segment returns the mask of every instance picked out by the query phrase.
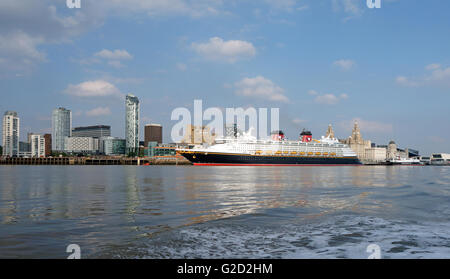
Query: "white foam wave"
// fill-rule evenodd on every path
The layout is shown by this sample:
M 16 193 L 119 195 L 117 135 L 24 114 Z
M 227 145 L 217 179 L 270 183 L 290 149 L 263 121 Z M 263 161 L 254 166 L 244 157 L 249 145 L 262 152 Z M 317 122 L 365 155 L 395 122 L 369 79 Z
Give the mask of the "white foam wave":
M 421 224 L 387 220 L 373 217 L 339 216 L 318 222 L 300 225 L 288 225 L 273 227 L 267 227 L 243 225 L 231 225 L 224 222 L 220 224 L 204 224 L 185 228 L 161 235 L 151 240 L 143 257 L 156 258 L 301 258 L 366 258 L 370 255 L 365 250 L 370 243 L 380 245 L 382 258 L 450 258 L 450 223 L 425 223 Z

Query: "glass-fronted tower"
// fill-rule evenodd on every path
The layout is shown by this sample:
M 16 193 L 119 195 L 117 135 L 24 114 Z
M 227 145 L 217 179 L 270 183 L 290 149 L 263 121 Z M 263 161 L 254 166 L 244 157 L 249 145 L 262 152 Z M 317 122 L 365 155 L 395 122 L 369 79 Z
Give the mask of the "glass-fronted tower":
M 3 155 L 12 157 L 19 155 L 19 144 L 20 124 L 20 120 L 16 112 L 11 111 L 7 111 L 4 115 L 3 120 L 2 137 Z
M 135 96 L 131 94 L 127 94 L 125 103 L 126 107 L 125 131 L 126 147 L 126 153 L 128 154 L 133 153 L 138 154 L 139 148 L 139 99 Z
M 72 129 L 72 112 L 64 108 L 58 108 L 53 110 L 52 117 L 52 150 L 59 151 L 64 151 L 65 149 L 64 145 L 65 137 L 71 137 Z

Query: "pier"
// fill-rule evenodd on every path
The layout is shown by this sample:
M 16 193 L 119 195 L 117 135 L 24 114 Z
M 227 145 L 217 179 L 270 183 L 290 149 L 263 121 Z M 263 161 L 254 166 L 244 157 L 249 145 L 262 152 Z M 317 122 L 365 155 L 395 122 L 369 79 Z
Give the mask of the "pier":
M 111 157 L 56 157 L 34 158 L 10 157 L 6 157 L 0 158 L 0 165 L 134 165 L 138 166 L 157 165 L 188 165 L 192 164 L 188 160 L 181 156 L 165 156 L 163 157 L 155 157 L 147 158 L 149 157 L 137 158 Z

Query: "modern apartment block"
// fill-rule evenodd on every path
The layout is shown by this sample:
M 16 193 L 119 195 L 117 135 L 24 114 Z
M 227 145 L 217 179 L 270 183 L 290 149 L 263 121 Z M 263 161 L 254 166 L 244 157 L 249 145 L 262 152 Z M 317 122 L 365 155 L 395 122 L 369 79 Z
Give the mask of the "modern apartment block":
M 95 126 L 77 127 L 72 129 L 72 136 L 75 137 L 91 137 L 96 138 L 107 137 L 111 136 L 111 127 L 106 125 L 97 125 Z
M 45 157 L 45 139 L 43 135 L 35 134 L 31 134 L 30 136 L 31 156 L 34 157 Z
M 64 151 L 68 153 L 77 153 L 90 154 L 94 154 L 98 153 L 99 147 L 99 139 L 97 139 L 90 137 L 66 137 L 65 140 L 65 147 Z
M 2 139 L 3 155 L 12 157 L 19 155 L 19 146 L 20 124 L 20 120 L 16 112 L 10 111 L 6 111 L 3 118 L 2 135 Z
M 126 107 L 125 128 L 126 152 L 127 153 L 137 153 L 139 150 L 139 99 L 135 96 L 131 94 L 127 94 L 125 103 Z
M 64 108 L 58 108 L 53 111 L 52 116 L 52 149 L 56 151 L 61 151 L 65 150 L 65 137 L 71 137 L 72 133 L 72 112 Z

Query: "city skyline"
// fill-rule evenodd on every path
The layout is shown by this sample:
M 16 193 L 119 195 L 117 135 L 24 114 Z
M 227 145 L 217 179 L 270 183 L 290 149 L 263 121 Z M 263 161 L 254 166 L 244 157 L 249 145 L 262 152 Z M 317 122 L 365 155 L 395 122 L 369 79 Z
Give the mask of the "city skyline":
M 125 118 L 126 129 L 125 130 L 124 139 L 111 136 L 111 126 L 105 125 L 94 125 L 72 128 L 72 111 L 61 107 L 53 110 L 53 118 L 52 123 L 61 123 L 57 125 L 52 124 L 52 134 L 27 133 L 28 140 L 25 142 L 19 141 L 20 133 L 20 118 L 17 112 L 11 111 L 6 111 L 4 115 L 2 130 L 3 128 L 2 138 L 3 142 L 8 141 L 16 145 L 17 149 L 16 153 L 20 155 L 22 151 L 18 144 L 28 143 L 30 147 L 31 156 L 38 157 L 47 156 L 51 153 L 50 147 L 55 151 L 74 152 L 79 150 L 66 147 L 74 145 L 73 141 L 82 141 L 91 140 L 92 142 L 75 143 L 75 145 L 86 146 L 86 143 L 93 148 L 87 148 L 92 151 L 96 150 L 101 151 L 102 140 L 112 141 L 123 141 L 126 152 L 123 154 L 136 153 L 140 147 L 148 147 L 148 142 L 154 142 L 157 144 L 163 144 L 162 135 L 162 125 L 153 123 L 144 125 L 144 141 L 141 140 L 139 131 L 140 123 L 139 113 L 140 114 L 138 97 L 128 93 L 125 100 L 126 113 Z M 363 140 L 359 125 L 358 120 L 354 120 L 352 134 L 347 138 L 339 138 L 335 137 L 333 127 L 330 123 L 325 134 L 325 138 L 337 139 L 342 142 L 357 150 L 362 148 L 359 155 L 363 159 L 366 148 L 387 148 L 388 144 L 377 144 L 368 140 Z M 63 148 L 54 150 L 51 138 L 53 137 L 63 139 Z M 172 141 L 169 143 L 184 143 L 185 139 L 193 136 L 192 132 L 187 131 L 182 140 L 178 141 Z M 200 133 L 204 135 L 206 132 L 208 139 L 212 134 L 215 139 L 215 135 L 210 132 L 210 127 L 206 125 L 204 130 Z M 409 149 L 412 150 L 411 156 L 420 156 L 420 151 L 413 149 Z M 299 140 L 303 142 L 302 135 L 306 132 L 311 136 L 311 132 L 304 129 L 300 135 Z M 197 126 L 189 124 L 186 129 L 196 129 Z M 272 139 L 274 132 L 283 133 L 283 139 L 285 134 L 280 130 L 270 132 Z M 14 117 L 15 120 L 14 127 L 10 127 L 13 120 L 7 117 Z M 108 148 L 112 150 L 112 142 L 108 142 Z M 394 141 L 390 139 L 389 146 L 393 144 L 397 147 Z M 10 139 L 13 132 L 15 136 L 13 141 Z M 228 129 L 229 125 L 224 125 L 224 130 Z M 223 136 L 229 136 L 226 130 Z M 352 144 L 361 145 L 358 147 L 352 146 Z M 264 138 L 271 138 L 269 135 Z M 236 127 L 236 123 L 231 124 Z M 63 134 L 69 133 L 69 136 Z M 66 127 L 70 127 L 69 131 Z M 406 147 L 406 151 L 410 148 Z M 193 143 L 196 141 L 192 139 Z
M 348 138 L 355 119 L 359 121 L 364 137 L 378 144 L 386 144 L 393 139 L 401 146 L 413 147 L 425 154 L 436 152 L 450 152 L 449 133 L 440 123 L 450 119 L 448 107 L 450 82 L 448 50 L 450 39 L 445 34 L 450 26 L 446 11 L 450 4 L 439 1 L 383 1 L 382 9 L 368 9 L 362 1 L 267 1 L 257 4 L 253 1 L 229 2 L 175 1 L 159 7 L 154 0 L 141 5 L 136 2 L 82 1 L 82 9 L 68 9 L 63 1 L 26 1 L 2 1 L 0 37 L 4 43 L 0 44 L 0 87 L 5 101 L 0 104 L 0 111 L 17 110 L 21 119 L 21 141 L 29 131 L 42 134 L 51 132 L 51 111 L 58 106 L 73 110 L 73 126 L 108 125 L 112 126 L 112 136 L 122 137 L 125 129 L 123 101 L 126 94 L 133 92 L 141 100 L 141 136 L 146 123 L 160 123 L 166 127 L 163 142 L 170 142 L 170 129 L 176 122 L 170 120 L 170 112 L 177 107 L 192 108 L 194 99 L 203 99 L 206 107 L 280 107 L 280 127 L 290 139 L 296 139 L 302 128 L 309 128 L 315 137 L 320 137 L 331 122 L 338 138 Z M 23 24 L 26 17 L 32 24 Z

